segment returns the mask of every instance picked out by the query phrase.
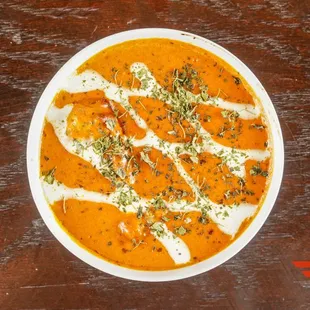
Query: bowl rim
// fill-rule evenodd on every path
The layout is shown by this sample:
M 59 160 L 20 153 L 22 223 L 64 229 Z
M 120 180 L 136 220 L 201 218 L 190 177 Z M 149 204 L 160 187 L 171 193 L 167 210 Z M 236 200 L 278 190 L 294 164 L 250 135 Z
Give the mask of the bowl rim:
M 153 282 L 170 281 L 188 278 L 208 271 L 224 263 L 244 248 L 258 232 L 266 220 L 272 209 L 277 197 L 281 184 L 284 166 L 284 144 L 280 124 L 274 107 L 270 98 L 261 83 L 247 66 L 235 56 L 224 48 L 217 44 L 200 36 L 187 32 L 178 30 L 161 28 L 143 28 L 117 33 L 101 39 L 87 46 L 77 53 L 64 64 L 49 82 L 42 94 L 36 106 L 30 125 L 27 142 L 27 165 L 28 179 L 32 195 L 38 210 L 46 225 L 59 242 L 73 254 L 86 263 L 100 270 L 112 275 L 131 280 Z M 273 143 L 273 172 L 266 197 L 260 209 L 247 229 L 230 245 L 220 252 L 209 258 L 196 264 L 175 269 L 160 271 L 147 271 L 131 269 L 116 265 L 91 253 L 76 242 L 63 230 L 55 218 L 45 198 L 40 182 L 39 170 L 41 135 L 45 115 L 53 97 L 59 89 L 66 77 L 73 72 L 85 61 L 97 53 L 106 48 L 126 41 L 147 38 L 165 38 L 185 42 L 203 48 L 221 58 L 238 71 L 251 87 L 261 102 L 270 126 Z

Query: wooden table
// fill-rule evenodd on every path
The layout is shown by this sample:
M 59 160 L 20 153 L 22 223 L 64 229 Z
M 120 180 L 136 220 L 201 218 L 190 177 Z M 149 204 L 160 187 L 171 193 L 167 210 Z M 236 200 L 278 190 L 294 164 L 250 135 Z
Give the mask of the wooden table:
M 1 141 L 0 162 L 1 211 L 0 222 L 0 309 L 198 309 L 202 308 L 225 309 L 310 309 L 310 280 L 291 262 L 297 260 L 310 260 L 310 158 L 309 154 L 310 140 L 310 25 L 309 20 L 310 0 L 258 0 L 134 1 L 97 1 L 83 0 L 71 1 L 57 0 L 39 1 L 8 0 L 0 2 L 0 81 L 1 85 L 0 102 Z M 268 220 L 255 238 L 240 253 L 223 265 L 207 273 L 185 280 L 167 283 L 142 283 L 120 279 L 96 270 L 79 260 L 66 250 L 49 232 L 39 215 L 30 193 L 26 170 L 26 140 L 31 117 L 40 95 L 50 79 L 65 62 L 79 50 L 98 39 L 120 31 L 144 27 L 163 27 L 181 29 L 206 37 L 230 50 L 249 66 L 262 82 L 272 99 L 279 116 L 285 141 L 286 161 L 284 179 L 279 197 Z

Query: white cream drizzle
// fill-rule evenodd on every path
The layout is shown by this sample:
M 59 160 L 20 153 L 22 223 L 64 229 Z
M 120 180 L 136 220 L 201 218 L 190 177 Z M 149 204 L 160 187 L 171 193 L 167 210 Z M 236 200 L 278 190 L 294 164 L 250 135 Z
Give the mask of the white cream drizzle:
M 84 201 L 90 201 L 100 203 L 109 203 L 119 208 L 117 201 L 121 192 L 116 191 L 108 195 L 97 192 L 89 191 L 82 188 L 70 188 L 56 181 L 54 181 L 52 185 L 44 181 L 44 177 L 41 180 L 42 187 L 46 198 L 50 205 L 61 200 L 67 201 L 69 199 L 74 199 Z M 185 243 L 168 229 L 166 225 L 161 223 L 164 230 L 163 233 L 159 235 L 151 230 L 151 232 L 163 245 L 167 250 L 169 254 L 176 264 L 180 264 L 187 263 L 190 259 L 190 253 L 189 249 Z M 126 212 L 137 212 L 137 207 L 144 201 L 140 197 L 138 204 L 134 202 L 126 207 Z M 126 226 L 122 221 L 118 226 L 122 233 L 129 232 Z M 144 206 L 148 205 L 145 201 Z
M 153 131 L 149 129 L 146 123 L 131 106 L 129 102 L 129 96 L 149 97 L 155 89 L 165 92 L 165 98 L 158 98 L 168 104 L 172 104 L 169 93 L 163 90 L 152 75 L 148 68 L 143 63 L 134 63 L 131 67 L 132 72 L 144 85 L 143 89 L 134 89 L 130 90 L 109 82 L 95 71 L 88 70 L 78 75 L 74 73 L 68 78 L 63 89 L 71 93 L 84 92 L 94 90 L 103 90 L 108 99 L 119 102 L 123 106 L 139 127 L 146 131 L 146 136 L 141 140 L 133 139 L 133 145 L 137 147 L 146 145 L 157 149 L 168 156 L 174 163 L 178 171 L 191 188 L 196 197 L 195 202 L 189 204 L 186 200 L 175 201 L 167 204 L 168 210 L 181 212 L 200 211 L 202 207 L 207 206 L 207 214 L 218 226 L 225 233 L 234 236 L 245 219 L 251 216 L 256 212 L 257 206 L 245 203 L 227 206 L 216 204 L 206 197 L 202 197 L 198 186 L 185 170 L 180 161 L 176 148 L 184 146 L 184 143 L 171 143 L 159 139 Z M 124 183 L 122 187 L 109 195 L 89 191 L 79 188 L 73 189 L 54 181 L 52 185 L 42 180 L 42 185 L 47 199 L 51 204 L 62 199 L 74 199 L 108 203 L 112 204 L 126 212 L 136 212 L 140 206 L 144 213 L 153 202 L 140 197 L 131 187 Z M 262 161 L 271 155 L 268 151 L 254 150 L 238 150 L 224 146 L 214 141 L 209 133 L 195 123 L 191 123 L 204 142 L 195 145 L 196 153 L 209 152 L 222 158 L 226 158 L 225 162 L 234 174 L 241 177 L 245 177 L 245 169 L 244 164 L 246 160 L 251 159 Z M 51 123 L 60 142 L 67 151 L 82 158 L 90 163 L 97 169 L 101 170 L 101 156 L 95 153 L 91 145 L 92 141 L 83 140 L 77 142 L 66 134 L 68 116 L 74 106 L 69 104 L 60 109 L 52 105 L 47 114 L 47 120 Z M 230 103 L 219 98 L 210 98 L 206 101 L 202 101 L 195 95 L 188 92 L 189 99 L 200 104 L 217 106 L 230 111 L 237 111 L 240 118 L 250 119 L 260 116 L 260 107 L 245 104 Z M 166 247 L 168 252 L 177 264 L 189 262 L 190 258 L 189 250 L 186 244 L 167 229 L 166 225 L 162 224 L 166 232 L 161 237 L 152 232 L 161 243 Z M 122 191 L 130 191 L 134 201 L 129 205 L 121 206 L 117 203 Z M 183 150 L 181 154 L 191 154 Z M 135 179 L 130 179 L 132 184 Z
M 64 199 L 66 200 L 70 199 L 74 199 L 84 201 L 90 201 L 98 203 L 108 203 L 113 205 L 119 208 L 117 201 L 119 193 L 115 192 L 108 194 L 103 194 L 98 192 L 88 191 L 82 188 L 70 188 L 66 186 L 59 182 L 55 181 L 51 184 L 45 182 L 43 178 L 41 178 L 41 182 L 45 196 L 47 200 L 50 204 L 54 204 L 56 202 Z M 136 212 L 138 207 L 133 203 L 126 208 L 126 212 Z
M 172 232 L 170 231 L 164 223 L 158 222 L 153 223 L 161 226 L 163 231 L 161 234 L 157 234 L 156 232 L 151 230 L 151 232 L 162 244 L 167 250 L 170 256 L 174 261 L 177 264 L 183 264 L 189 262 L 191 258 L 191 255 L 188 247 L 184 241 L 178 237 Z
M 70 199 L 74 199 L 84 201 L 90 201 L 100 203 L 108 203 L 113 205 L 122 211 L 129 212 L 136 212 L 141 205 L 144 211 L 152 204 L 152 200 L 145 199 L 137 196 L 138 199 L 131 204 L 123 208 L 117 202 L 121 193 L 121 189 L 108 195 L 97 192 L 89 191 L 82 188 L 70 188 L 55 180 L 52 184 L 46 183 L 42 177 L 41 181 L 42 187 L 46 198 L 49 203 L 52 204 L 63 199 L 67 200 Z M 247 218 L 254 215 L 257 207 L 255 205 L 243 203 L 238 206 L 234 205 L 228 206 L 219 205 L 209 201 L 210 210 L 207 211 L 208 215 L 214 222 L 218 224 L 220 229 L 225 233 L 233 236 L 238 230 L 242 222 Z M 166 207 L 171 211 L 178 212 L 201 211 L 201 209 L 194 203 L 188 204 L 188 202 L 184 200 L 170 202 Z
M 148 128 L 146 123 L 136 112 L 129 103 L 129 96 L 151 97 L 152 92 L 161 90 L 162 98 L 158 98 L 168 104 L 171 104 L 171 97 L 168 92 L 162 89 L 146 66 L 141 63 L 134 63 L 131 67 L 132 74 L 144 84 L 144 89 L 136 89 L 130 90 L 109 82 L 94 70 L 87 70 L 78 75 L 72 73 L 64 87 L 65 90 L 71 93 L 95 90 L 103 90 L 107 98 L 119 102 L 127 111 L 139 127 L 146 130 L 146 136 L 141 140 L 134 141 L 135 146 L 149 145 L 165 153 L 175 153 L 175 148 L 185 144 L 179 143 L 169 143 L 158 138 L 152 130 Z M 246 160 L 251 159 L 261 161 L 269 157 L 270 155 L 269 151 L 255 150 L 239 150 L 229 147 L 224 146 L 214 141 L 209 133 L 201 126 L 197 127 L 197 123 L 189 122 L 196 129 L 198 134 L 202 139 L 204 143 L 196 145 L 198 153 L 209 152 L 225 160 L 225 162 L 235 175 L 241 177 L 245 177 L 245 171 L 244 164 Z M 259 108 L 248 105 L 241 105 L 239 111 L 243 117 L 247 119 L 258 116 L 260 112 Z M 212 98 L 207 101 L 198 101 L 201 103 L 211 105 L 215 104 L 220 107 L 229 107 L 231 111 L 240 104 L 232 104 L 221 99 L 217 98 Z M 197 95 L 187 92 L 190 100 L 194 102 L 198 100 Z M 164 149 L 161 145 L 165 145 Z M 184 150 L 182 153 L 185 154 Z
M 152 203 L 152 200 L 142 198 L 131 188 L 126 184 L 109 195 L 94 192 L 90 192 L 83 189 L 72 189 L 68 188 L 62 184 L 55 182 L 51 185 L 45 182 L 41 182 L 48 200 L 52 203 L 65 197 L 66 199 L 73 198 L 80 200 L 85 200 L 110 203 L 124 211 L 129 212 L 136 212 L 141 206 L 144 213 Z M 254 214 L 256 206 L 243 203 L 238 206 L 227 206 L 219 205 L 205 197 L 198 206 L 196 201 L 189 204 L 187 200 L 174 201 L 167 204 L 169 210 L 177 212 L 200 211 L 203 204 L 206 204 L 210 210 L 207 213 L 213 221 L 219 224 L 219 228 L 224 232 L 233 236 L 238 230 L 243 220 Z M 66 135 L 67 122 L 67 118 L 74 106 L 68 105 L 60 109 L 52 105 L 49 110 L 46 116 L 48 121 L 51 123 L 60 142 L 67 151 L 82 158 L 90 163 L 99 170 L 101 169 L 100 155 L 96 154 L 93 150 L 90 142 L 78 141 L 84 147 L 82 152 L 77 143 L 70 137 Z M 197 196 L 199 196 L 197 185 L 187 173 L 180 162 L 181 161 L 176 155 L 173 159 L 178 166 L 181 175 L 189 185 Z M 117 202 L 122 191 L 129 192 L 134 199 L 131 205 L 120 207 Z M 221 216 L 221 214 L 227 214 L 230 216 Z
M 224 205 L 218 205 L 206 197 L 202 197 L 204 198 L 189 204 L 187 200 L 181 200 L 168 203 L 167 206 L 171 211 L 181 212 L 196 211 L 200 211 L 205 204 L 211 210 L 207 212 L 208 214 L 213 221 L 219 224 L 219 228 L 224 232 L 233 236 L 237 231 L 243 220 L 248 217 L 249 212 L 252 216 L 256 209 L 255 205 L 243 203 L 237 206 L 232 205 L 228 206 Z M 101 167 L 101 159 L 100 155 L 94 152 L 90 141 L 78 141 L 83 147 L 83 151 L 81 151 L 79 145 L 70 137 L 66 135 L 67 119 L 74 105 L 67 105 L 62 108 L 58 108 L 52 104 L 46 116 L 48 121 L 51 123 L 60 142 L 67 151 L 82 158 L 91 163 L 94 167 L 100 171 Z M 119 208 L 123 209 L 127 212 L 136 212 L 141 205 L 144 211 L 152 204 L 152 200 L 142 198 L 130 187 L 124 183 L 123 187 L 117 189 L 114 194 L 114 201 L 118 201 L 118 198 L 122 191 L 129 192 L 135 201 L 132 205 Z M 168 156 L 172 159 L 180 174 L 190 186 L 198 199 L 200 195 L 199 189 L 193 179 L 188 175 L 180 161 L 180 158 L 175 154 L 170 154 L 169 152 Z M 227 214 L 227 213 L 232 215 L 234 220 L 230 221 L 227 216 L 219 216 L 219 214 Z M 234 212 L 235 207 L 238 210 L 248 210 L 245 214 L 245 216 L 242 216 L 243 212 Z M 63 185 L 58 189 L 60 190 L 64 189 Z

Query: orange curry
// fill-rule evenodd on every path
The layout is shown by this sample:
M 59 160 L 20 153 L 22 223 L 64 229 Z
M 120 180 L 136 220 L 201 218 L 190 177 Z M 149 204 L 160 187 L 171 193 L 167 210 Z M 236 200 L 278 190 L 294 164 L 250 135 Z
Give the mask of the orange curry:
M 86 76 L 74 90 L 66 88 L 58 92 L 52 103 L 55 112 L 52 116 L 47 116 L 42 136 L 40 168 L 43 184 L 63 191 L 59 199 L 51 200 L 46 196 L 59 223 L 77 243 L 99 256 L 113 263 L 130 268 L 148 270 L 168 270 L 196 263 L 206 259 L 221 251 L 235 240 L 247 227 L 259 209 L 265 194 L 270 173 L 270 160 L 268 140 L 268 126 L 261 111 L 255 115 L 242 111 L 260 106 L 252 91 L 242 76 L 224 61 L 207 51 L 185 43 L 164 39 L 145 39 L 125 42 L 108 48 L 95 55 L 78 68 L 75 76 Z M 170 243 L 179 240 L 183 246 L 180 250 L 190 253 L 189 258 L 179 261 L 169 250 Z M 230 209 L 243 207 L 252 212 L 240 220 L 240 225 L 234 225 L 235 220 L 229 221 Z M 55 113 L 61 113 L 70 108 L 65 120 L 57 121 Z M 96 78 L 103 79 L 102 86 L 99 82 L 90 87 Z M 172 239 L 165 244 L 168 230 Z M 133 71 L 133 64 L 137 64 L 137 70 Z M 246 107 L 238 111 L 238 105 Z

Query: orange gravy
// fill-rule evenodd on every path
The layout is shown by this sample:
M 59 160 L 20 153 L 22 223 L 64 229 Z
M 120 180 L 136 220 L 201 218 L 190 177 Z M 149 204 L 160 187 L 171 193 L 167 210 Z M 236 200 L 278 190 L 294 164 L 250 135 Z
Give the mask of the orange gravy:
M 104 90 L 95 90 L 73 93 L 62 90 L 54 97 L 53 104 L 59 110 L 71 104 L 72 109 L 67 118 L 66 135 L 73 141 L 91 141 L 104 160 L 111 165 L 109 172 L 104 172 L 83 157 L 83 149 L 77 154 L 68 151 L 61 142 L 53 125 L 47 117 L 42 136 L 40 169 L 43 182 L 62 184 L 71 189 L 80 189 L 107 195 L 116 191 L 118 182 L 126 184 L 142 199 L 156 202 L 143 212 L 126 212 L 112 204 L 71 198 L 58 200 L 50 204 L 59 223 L 77 243 L 99 256 L 113 263 L 130 268 L 146 270 L 168 270 L 196 263 L 211 257 L 231 244 L 250 224 L 258 210 L 266 193 L 271 164 L 269 156 L 263 160 L 246 159 L 244 164 L 245 172 L 243 177 L 238 176 L 224 159 L 208 150 L 196 154 L 182 153 L 178 155 L 183 171 L 179 170 L 173 159 L 154 146 L 144 146 L 130 145 L 120 151 L 114 146 L 131 137 L 138 141 L 146 137 L 148 128 L 161 140 L 171 144 L 191 146 L 195 138 L 199 144 L 203 138 L 198 135 L 192 120 L 178 110 L 159 98 L 131 95 L 128 101 L 134 111 L 146 124 L 147 128 L 141 128 L 121 103 L 107 97 Z M 145 64 L 158 83 L 168 92 L 173 94 L 182 88 L 196 95 L 204 91 L 208 97 L 251 106 L 256 105 L 253 93 L 239 73 L 218 57 L 197 47 L 181 42 L 164 39 L 148 39 L 127 42 L 105 49 L 88 60 L 78 69 L 78 75 L 92 69 L 109 82 L 129 90 L 143 88 L 143 80 L 134 77 L 130 70 L 132 64 L 137 62 Z M 241 151 L 253 150 L 264 151 L 268 150 L 268 129 L 263 113 L 254 118 L 246 119 L 219 106 L 194 103 L 192 109 L 203 129 L 210 134 L 211 139 L 220 145 Z M 173 211 L 166 207 L 171 203 L 176 203 L 180 200 L 190 204 L 197 200 L 195 189 L 213 203 L 224 206 L 246 204 L 258 206 L 253 215 L 243 221 L 234 235 L 226 234 L 218 224 L 202 211 Z M 189 248 L 190 258 L 186 263 L 177 264 L 161 241 L 152 231 L 155 222 L 160 222 Z M 182 173 L 186 174 L 196 184 L 194 190 Z M 227 216 L 224 211 L 217 216 Z M 114 125 L 112 131 L 108 121 Z M 117 171 L 123 171 L 124 177 Z

